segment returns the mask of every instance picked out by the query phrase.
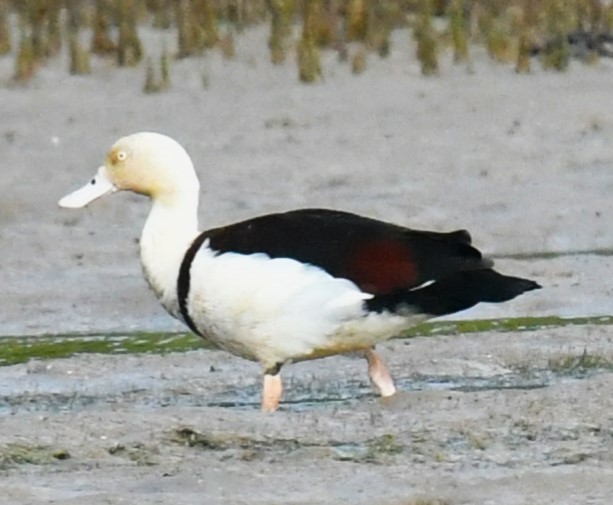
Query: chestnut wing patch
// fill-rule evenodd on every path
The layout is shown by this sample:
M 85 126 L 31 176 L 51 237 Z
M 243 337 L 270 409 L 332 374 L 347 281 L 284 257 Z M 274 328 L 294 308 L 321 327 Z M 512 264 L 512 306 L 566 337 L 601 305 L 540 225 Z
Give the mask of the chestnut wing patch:
M 345 269 L 341 272 L 342 276 L 350 279 L 360 287 L 363 291 L 374 294 L 391 293 L 400 290 L 414 287 L 418 278 L 417 265 L 409 248 L 405 243 L 391 239 L 382 238 L 361 244 L 349 255 Z

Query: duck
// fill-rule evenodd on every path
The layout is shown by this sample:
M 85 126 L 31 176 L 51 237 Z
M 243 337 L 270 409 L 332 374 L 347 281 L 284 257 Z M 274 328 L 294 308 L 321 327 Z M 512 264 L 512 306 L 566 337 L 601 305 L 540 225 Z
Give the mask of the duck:
M 200 232 L 198 225 L 200 183 L 190 156 L 177 141 L 161 133 L 141 132 L 122 137 L 111 146 L 103 165 L 86 185 L 58 201 L 63 208 L 82 208 L 100 197 L 125 190 L 149 197 L 152 203 L 139 243 L 144 278 L 166 311 L 208 342 L 236 356 L 259 363 L 263 370 L 261 411 L 274 412 L 281 403 L 283 388 L 280 372 L 285 364 L 347 353 L 362 353 L 366 359 L 371 383 L 382 398 L 395 395 L 396 389 L 391 373 L 375 346 L 430 318 L 456 313 L 482 302 L 500 303 L 541 287 L 536 281 L 502 274 L 493 269 L 493 263 L 471 244 L 471 235 L 465 230 L 442 232 L 419 230 L 339 210 L 308 208 L 261 216 Z

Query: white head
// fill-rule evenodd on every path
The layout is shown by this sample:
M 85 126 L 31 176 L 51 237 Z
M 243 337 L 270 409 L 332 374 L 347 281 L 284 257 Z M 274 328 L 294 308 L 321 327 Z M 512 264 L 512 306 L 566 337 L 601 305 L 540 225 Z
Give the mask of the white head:
M 158 133 L 142 132 L 121 138 L 111 148 L 107 156 L 105 164 L 99 168 L 97 173 L 87 185 L 61 199 L 58 205 L 69 208 L 80 208 L 102 196 L 120 190 L 128 190 L 148 196 L 157 202 L 170 205 L 180 202 L 183 198 L 197 197 L 199 190 L 199 183 L 191 159 L 183 147 L 170 137 Z

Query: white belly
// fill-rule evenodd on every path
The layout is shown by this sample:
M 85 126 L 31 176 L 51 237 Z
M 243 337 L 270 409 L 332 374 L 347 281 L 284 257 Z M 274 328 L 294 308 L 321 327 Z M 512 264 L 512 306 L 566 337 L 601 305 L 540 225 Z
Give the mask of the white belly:
M 220 347 L 236 355 L 263 363 L 265 367 L 292 360 L 298 360 L 366 348 L 393 336 L 411 324 L 406 316 L 368 313 L 363 301 L 372 297 L 347 280 L 334 278 L 319 268 L 284 258 L 272 259 L 263 254 L 244 255 L 233 253 L 216 254 L 204 245 L 192 262 L 190 289 L 187 306 L 190 316 L 201 333 Z

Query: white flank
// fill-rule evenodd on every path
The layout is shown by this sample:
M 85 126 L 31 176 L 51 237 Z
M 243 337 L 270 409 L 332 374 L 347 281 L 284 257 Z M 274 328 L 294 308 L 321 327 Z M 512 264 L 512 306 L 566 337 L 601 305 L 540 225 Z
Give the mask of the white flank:
M 367 314 L 363 302 L 373 296 L 363 292 L 349 280 L 335 278 L 319 268 L 286 258 L 272 259 L 264 254 L 245 255 L 233 253 L 215 254 L 206 241 L 194 259 L 191 270 L 191 288 L 188 298 L 188 309 L 191 317 L 202 332 L 221 347 L 245 358 L 259 361 L 269 365 L 306 356 L 315 351 L 336 345 L 341 333 L 349 333 L 345 337 L 353 340 L 344 344 L 358 348 L 373 343 L 373 336 L 356 331 L 355 323 L 367 320 Z M 377 327 L 377 333 L 388 332 L 385 328 Z M 381 316 L 381 322 L 390 316 Z M 374 328 L 372 320 L 367 324 Z

